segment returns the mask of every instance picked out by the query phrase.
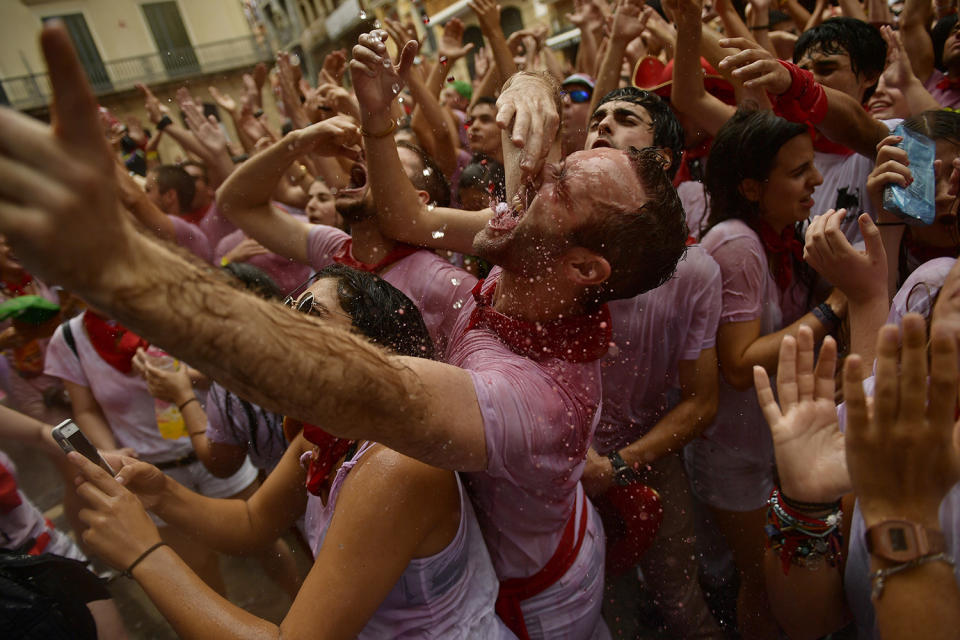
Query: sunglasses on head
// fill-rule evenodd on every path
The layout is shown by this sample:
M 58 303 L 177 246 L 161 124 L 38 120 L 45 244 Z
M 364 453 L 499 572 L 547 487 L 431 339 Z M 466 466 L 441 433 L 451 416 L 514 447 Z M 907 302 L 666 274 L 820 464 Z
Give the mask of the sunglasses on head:
M 563 92 L 570 97 L 571 102 L 576 103 L 584 103 L 589 101 L 591 97 L 591 92 L 587 90 L 580 89 L 571 90 Z

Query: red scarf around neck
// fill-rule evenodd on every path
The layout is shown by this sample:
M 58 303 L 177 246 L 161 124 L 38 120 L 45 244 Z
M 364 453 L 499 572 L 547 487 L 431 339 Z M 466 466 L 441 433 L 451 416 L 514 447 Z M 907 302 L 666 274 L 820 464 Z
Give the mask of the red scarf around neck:
M 778 288 L 784 292 L 793 281 L 793 260 L 801 261 L 803 256 L 803 246 L 796 237 L 794 224 L 789 225 L 778 235 L 769 223 L 761 219 L 758 225 L 758 231 L 761 240 L 775 268 L 775 278 Z
M 948 91 L 952 90 L 955 91 L 960 90 L 960 77 L 953 77 L 945 73 L 941 80 L 935 85 L 937 89 Z
M 374 264 L 369 264 L 361 262 L 355 259 L 352 254 L 352 239 L 348 239 L 345 243 L 332 257 L 333 261 L 358 270 L 376 274 L 382 269 L 420 250 L 420 248 L 410 245 L 399 243 L 382 259 Z
M 114 321 L 104 318 L 88 309 L 84 314 L 83 324 L 92 345 L 100 357 L 112 367 L 125 374 L 129 374 L 132 369 L 132 360 L 138 348 L 146 348 L 150 345 L 147 341 Z
M 356 441 L 352 440 L 339 438 L 331 435 L 321 428 L 311 424 L 285 417 L 283 424 L 285 436 L 289 442 L 302 430 L 305 439 L 314 445 L 307 471 L 306 488 L 311 494 L 320 496 L 336 463 L 342 458 Z
M 556 358 L 576 363 L 589 362 L 598 359 L 607 353 L 612 337 L 612 326 L 608 306 L 604 305 L 592 313 L 569 316 L 545 322 L 531 322 L 505 315 L 493 309 L 492 304 L 495 285 L 483 290 L 484 280 L 479 280 L 472 292 L 477 304 L 471 315 L 467 330 L 486 328 L 490 330 L 515 353 L 536 360 Z

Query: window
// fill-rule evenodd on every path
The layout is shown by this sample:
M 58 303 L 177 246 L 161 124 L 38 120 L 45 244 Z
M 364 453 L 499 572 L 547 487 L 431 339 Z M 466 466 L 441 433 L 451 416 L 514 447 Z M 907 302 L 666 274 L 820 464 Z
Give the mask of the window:
M 143 4 L 142 8 L 163 63 L 169 75 L 173 76 L 197 73 L 200 69 L 196 55 L 185 28 L 176 1 L 171 1 Z

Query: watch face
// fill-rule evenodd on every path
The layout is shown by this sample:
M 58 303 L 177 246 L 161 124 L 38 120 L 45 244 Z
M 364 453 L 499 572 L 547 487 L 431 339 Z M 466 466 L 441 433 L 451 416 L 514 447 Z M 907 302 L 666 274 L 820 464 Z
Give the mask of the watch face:
M 894 551 L 907 551 L 910 547 L 905 530 L 901 527 L 894 527 L 889 529 L 888 528 L 888 533 L 890 548 Z

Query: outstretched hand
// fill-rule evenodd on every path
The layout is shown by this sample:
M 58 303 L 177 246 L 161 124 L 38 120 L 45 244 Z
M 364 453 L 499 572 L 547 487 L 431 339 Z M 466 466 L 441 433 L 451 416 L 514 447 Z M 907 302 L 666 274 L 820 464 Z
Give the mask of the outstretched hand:
M 359 36 L 358 43 L 353 49 L 353 56 L 349 64 L 355 92 L 360 106 L 362 119 L 365 124 L 375 118 L 388 118 L 393 101 L 404 85 L 403 78 L 409 70 L 417 53 L 418 45 L 416 41 L 407 41 L 400 51 L 399 64 L 395 66 L 390 59 L 385 43 L 388 34 L 383 30 L 375 30 Z
M 129 282 L 129 267 L 137 258 L 133 248 L 135 233 L 118 206 L 114 173 L 114 161 L 100 128 L 97 104 L 69 37 L 62 24 L 46 25 L 41 32 L 41 42 L 53 92 L 52 127 L 7 108 L 0 107 L 0 228 L 30 272 L 95 300 L 105 281 L 116 287 Z
M 824 278 L 842 291 L 850 302 L 864 302 L 878 299 L 887 300 L 887 269 L 886 256 L 879 230 L 867 213 L 861 214 L 858 221 L 865 244 L 865 251 L 856 250 L 847 239 L 840 226 L 846 214 L 846 209 L 830 211 L 813 219 L 807 231 L 804 249 L 804 259 Z
M 843 372 L 847 407 L 846 451 L 851 478 L 867 527 L 888 518 L 911 520 L 932 528 L 939 528 L 938 514 L 941 501 L 958 479 L 953 438 L 958 381 L 957 342 L 952 325 L 937 321 L 936 313 L 932 325 L 928 364 L 927 339 L 924 318 L 918 314 L 906 314 L 902 322 L 902 332 L 894 325 L 884 326 L 878 337 L 873 417 L 868 415 L 861 383 L 865 363 L 856 355 L 850 355 Z
M 789 71 L 769 52 L 758 44 L 747 38 L 722 38 L 719 43 L 721 47 L 740 49 L 738 53 L 727 56 L 719 64 L 720 71 L 731 75 L 748 89 L 761 88 L 773 95 L 780 95 L 787 92 L 792 84 L 792 79 Z
M 795 338 L 787 335 L 781 343 L 777 377 L 778 403 L 774 396 L 766 371 L 760 366 L 754 366 L 754 382 L 760 407 L 771 430 L 782 491 L 791 498 L 805 502 L 833 502 L 849 492 L 851 486 L 844 452 L 844 435 L 840 432 L 834 397 L 837 350 L 835 341 L 829 336 L 824 340 L 818 361 L 814 367 L 814 341 L 812 329 L 803 325 Z

